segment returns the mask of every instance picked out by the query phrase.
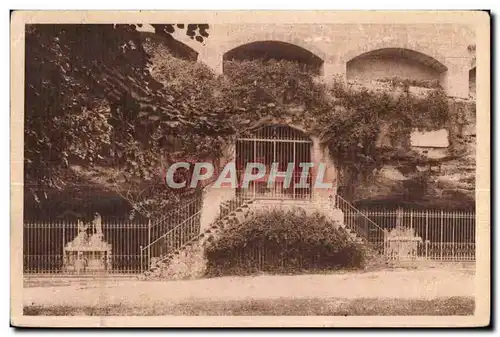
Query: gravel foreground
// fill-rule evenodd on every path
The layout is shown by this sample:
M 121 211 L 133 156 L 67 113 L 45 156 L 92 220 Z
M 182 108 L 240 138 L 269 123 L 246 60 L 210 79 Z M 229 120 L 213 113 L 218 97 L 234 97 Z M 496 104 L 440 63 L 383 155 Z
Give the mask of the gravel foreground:
M 95 281 L 74 281 L 58 286 L 39 286 L 25 287 L 23 293 L 24 311 L 27 315 L 232 315 L 317 315 L 472 315 L 474 310 L 474 273 L 467 270 L 431 270 L 418 270 L 385 271 L 319 275 L 299 275 L 289 276 L 267 275 L 251 277 L 227 277 L 181 281 L 149 281 L 106 279 Z

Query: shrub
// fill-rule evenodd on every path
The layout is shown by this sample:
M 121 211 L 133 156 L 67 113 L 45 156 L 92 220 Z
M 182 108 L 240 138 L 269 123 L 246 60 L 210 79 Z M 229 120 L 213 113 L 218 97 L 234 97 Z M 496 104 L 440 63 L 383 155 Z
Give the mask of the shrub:
M 214 241 L 206 248 L 207 266 L 207 276 L 242 275 L 258 272 L 285 273 L 293 273 L 309 271 L 321 271 L 345 268 L 355 268 L 363 266 L 365 253 L 362 246 L 353 242 L 347 234 L 332 221 L 320 213 L 307 214 L 304 210 L 273 210 L 259 213 L 248 221 L 240 225 L 233 225 L 222 230 L 218 239 Z

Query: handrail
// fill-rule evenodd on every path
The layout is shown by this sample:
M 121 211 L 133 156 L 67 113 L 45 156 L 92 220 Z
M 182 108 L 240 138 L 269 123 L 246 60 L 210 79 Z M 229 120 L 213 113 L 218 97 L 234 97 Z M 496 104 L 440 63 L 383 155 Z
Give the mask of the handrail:
M 203 198 L 203 192 L 204 192 L 215 183 L 216 179 L 212 177 L 205 186 L 202 187 L 200 193 L 197 197 L 192 200 L 188 201 L 188 205 L 187 203 L 180 207 L 184 208 L 193 203 Z M 151 228 L 153 228 L 159 225 L 164 222 L 177 212 L 179 212 L 179 207 L 176 207 L 168 212 L 165 216 L 158 220 L 153 224 L 152 223 Z M 179 197 L 181 197 L 189 193 L 186 192 Z
M 190 216 L 184 220 L 176 226 L 172 228 L 168 231 L 153 241 L 147 245 L 141 248 L 141 251 L 143 251 L 150 247 L 155 243 L 164 238 L 171 233 L 178 229 L 182 226 L 187 222 L 202 212 L 200 211 L 199 211 L 194 214 Z
M 179 207 L 177 207 L 168 212 L 167 213 L 162 219 L 151 225 L 151 228 L 153 228 L 161 224 L 167 220 L 173 215 L 176 213 L 179 213 L 179 209 L 181 209 L 186 208 L 190 206 L 201 199 L 204 196 L 200 195 L 195 198 L 189 201 L 185 204 Z
M 382 228 L 365 214 L 359 210 L 346 200 L 339 195 L 336 195 L 335 206 L 341 209 L 344 214 L 344 226 L 348 229 L 353 231 L 363 239 L 363 240 L 380 254 L 383 254 L 385 248 L 386 231 Z
M 359 214 L 365 218 L 373 225 L 379 229 L 383 231 L 384 229 L 382 228 L 376 223 L 372 220 L 366 215 L 342 197 L 340 195 L 336 194 L 336 197 L 346 204 L 353 210 L 358 214 Z M 336 200 L 336 204 L 337 206 L 337 202 Z
M 198 228 L 202 209 L 202 207 L 189 216 L 147 245 L 140 248 L 141 258 L 141 269 L 142 267 L 143 255 L 146 250 L 148 251 L 147 261 L 146 265 L 149 265 L 154 257 L 156 263 L 165 259 L 167 252 L 163 250 L 163 246 L 162 239 L 166 239 L 165 245 L 172 245 L 173 250 L 178 250 L 187 244 L 199 237 L 202 233 L 195 234 L 191 231 L 195 228 Z M 222 219 L 236 210 L 244 204 L 248 200 L 238 194 L 235 198 L 225 201 L 226 205 L 221 204 L 217 216 L 213 221 L 217 221 Z M 151 256 L 150 249 L 154 250 L 153 256 Z M 199 199 L 203 201 L 203 197 Z

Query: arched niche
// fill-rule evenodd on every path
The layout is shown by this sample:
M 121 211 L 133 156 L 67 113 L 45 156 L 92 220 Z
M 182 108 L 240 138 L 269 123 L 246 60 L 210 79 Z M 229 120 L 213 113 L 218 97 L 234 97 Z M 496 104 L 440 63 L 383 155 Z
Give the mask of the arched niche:
M 227 51 L 223 56 L 223 61 L 237 61 L 261 59 L 268 60 L 272 59 L 279 60 L 284 60 L 296 62 L 304 66 L 304 68 L 319 76 L 321 73 L 324 60 L 312 52 L 302 47 L 290 43 L 279 41 L 257 41 L 244 44 Z
M 403 48 L 382 48 L 365 52 L 350 59 L 346 65 L 346 76 L 348 80 L 372 81 L 398 77 L 396 78 L 419 81 L 434 81 L 440 84 L 443 78 L 443 73 L 447 72 L 447 67 L 442 63 L 431 56 L 414 50 Z

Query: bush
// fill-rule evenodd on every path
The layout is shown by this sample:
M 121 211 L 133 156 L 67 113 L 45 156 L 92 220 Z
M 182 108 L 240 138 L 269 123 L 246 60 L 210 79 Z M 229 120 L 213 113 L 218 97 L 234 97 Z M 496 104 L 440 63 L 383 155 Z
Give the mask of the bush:
M 290 273 L 331 270 L 343 268 L 358 268 L 363 265 L 365 254 L 363 246 L 353 242 L 343 230 L 337 228 L 336 223 L 319 213 L 307 214 L 302 210 L 285 211 L 280 209 L 259 213 L 248 221 L 240 225 L 233 225 L 222 230 L 218 239 L 214 241 L 206 248 L 207 266 L 207 276 L 238 275 L 252 274 L 257 272 Z

